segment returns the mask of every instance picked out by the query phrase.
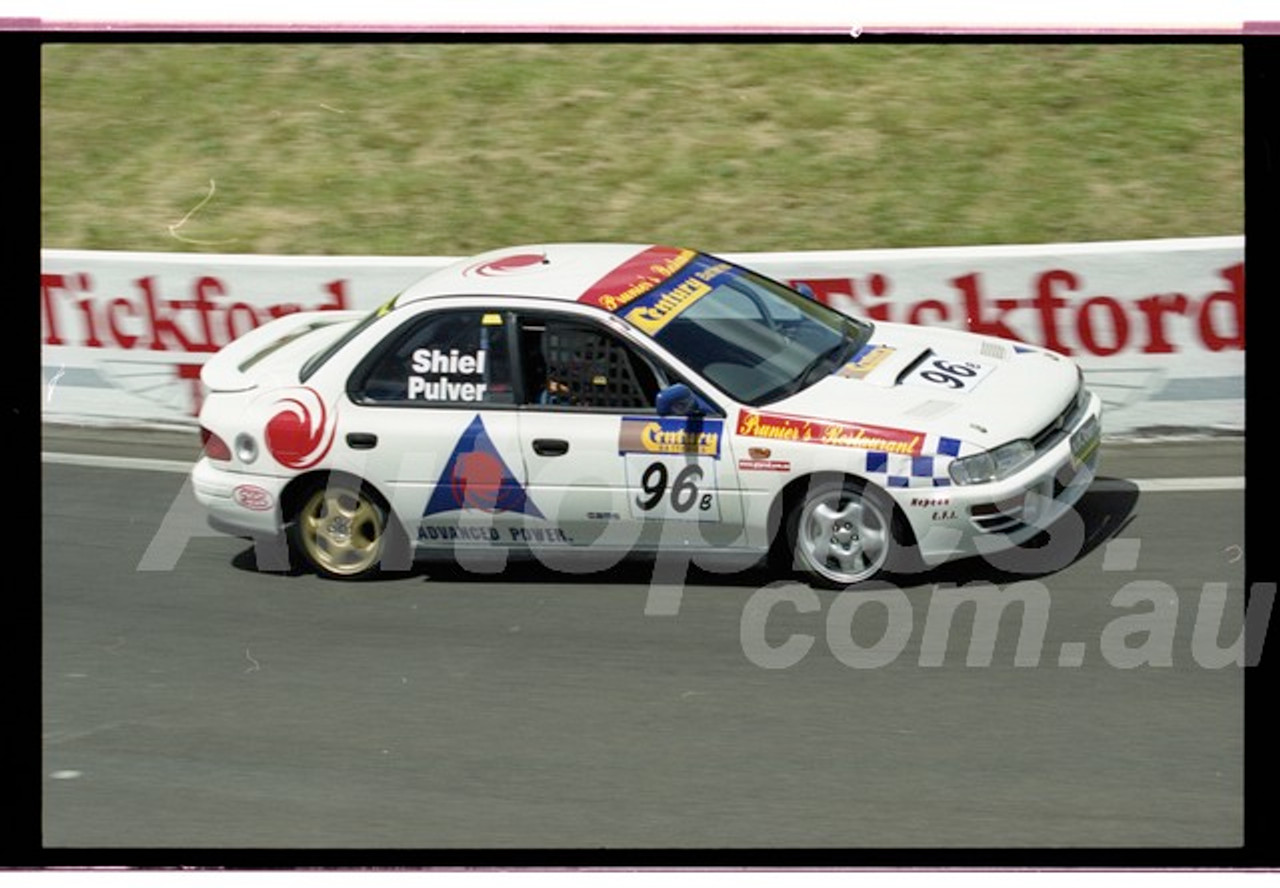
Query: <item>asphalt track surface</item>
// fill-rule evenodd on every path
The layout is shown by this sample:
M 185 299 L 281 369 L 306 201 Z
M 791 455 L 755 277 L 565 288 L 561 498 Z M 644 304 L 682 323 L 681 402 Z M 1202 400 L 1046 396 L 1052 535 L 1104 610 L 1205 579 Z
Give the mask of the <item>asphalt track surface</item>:
M 1243 439 L 1103 446 L 1101 479 L 1080 505 L 1087 541 L 1059 570 L 1001 570 L 980 558 L 904 579 L 878 595 L 905 594 L 908 636 L 895 656 L 873 669 L 849 654 L 889 637 L 890 611 L 876 603 L 853 609 L 852 593 L 805 592 L 758 568 L 728 574 L 692 569 L 681 592 L 651 590 L 652 563 L 628 562 L 598 575 L 565 575 L 533 562 L 512 563 L 499 575 L 476 575 L 449 564 L 421 564 L 410 574 L 359 584 L 256 570 L 252 544 L 204 530 L 184 538 L 199 516 L 182 474 L 162 468 L 42 462 L 42 842 L 46 848 L 307 849 L 558 849 L 1232 848 L 1244 840 L 1244 668 L 1202 666 L 1192 635 L 1207 584 L 1226 584 L 1227 602 L 1214 647 L 1226 648 L 1241 632 L 1244 595 L 1244 490 L 1215 482 L 1160 489 L 1144 479 L 1243 477 Z M 1019 582 L 1043 584 L 1051 607 L 1036 665 L 1017 665 L 1021 606 L 1004 610 L 988 666 L 967 664 L 976 626 L 957 610 L 942 653 L 923 636 L 940 583 L 967 588 L 981 580 L 1007 591 Z M 190 437 L 46 428 L 42 451 L 190 460 L 198 447 Z M 813 641 L 788 668 L 763 668 L 760 652 Z M 657 594 L 667 615 L 646 615 Z

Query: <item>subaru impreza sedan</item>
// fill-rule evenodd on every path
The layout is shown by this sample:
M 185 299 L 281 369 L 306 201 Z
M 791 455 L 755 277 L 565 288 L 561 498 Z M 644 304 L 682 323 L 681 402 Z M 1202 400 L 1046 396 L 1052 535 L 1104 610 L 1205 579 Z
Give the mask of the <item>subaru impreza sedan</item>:
M 1101 404 L 1072 360 L 1039 347 L 968 333 L 851 318 L 749 269 L 691 249 L 653 245 L 553 244 L 507 248 L 460 261 L 431 274 L 372 312 L 307 312 L 280 317 L 230 343 L 203 367 L 202 456 L 192 471 L 195 494 L 218 527 L 255 539 L 286 539 L 303 565 L 327 577 L 352 578 L 409 566 L 418 554 L 458 555 L 469 549 L 571 553 L 654 553 L 666 549 L 783 555 L 782 570 L 798 570 L 818 584 L 843 587 L 892 571 L 1022 544 L 1071 507 L 1093 481 L 1098 453 Z

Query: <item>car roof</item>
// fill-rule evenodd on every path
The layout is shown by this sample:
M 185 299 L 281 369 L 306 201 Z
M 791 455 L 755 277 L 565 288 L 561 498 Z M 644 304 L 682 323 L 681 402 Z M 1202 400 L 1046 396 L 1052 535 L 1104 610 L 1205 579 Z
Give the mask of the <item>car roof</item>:
M 405 290 L 397 300 L 398 305 L 438 296 L 525 296 L 599 304 L 591 296 L 627 287 L 656 274 L 659 280 L 672 272 L 662 273 L 662 263 L 688 259 L 697 254 L 692 250 L 654 245 L 613 243 L 551 243 L 504 247 L 459 260 L 428 275 Z

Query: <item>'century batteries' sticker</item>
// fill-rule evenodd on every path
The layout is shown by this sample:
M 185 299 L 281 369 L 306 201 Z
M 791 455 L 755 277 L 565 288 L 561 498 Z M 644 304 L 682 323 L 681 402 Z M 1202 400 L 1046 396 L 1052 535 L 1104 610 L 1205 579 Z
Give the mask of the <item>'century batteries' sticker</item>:
M 680 417 L 623 417 L 620 425 L 618 446 L 620 454 L 635 453 L 666 454 L 693 454 L 719 457 L 723 425 L 723 420 L 707 418 L 691 420 Z

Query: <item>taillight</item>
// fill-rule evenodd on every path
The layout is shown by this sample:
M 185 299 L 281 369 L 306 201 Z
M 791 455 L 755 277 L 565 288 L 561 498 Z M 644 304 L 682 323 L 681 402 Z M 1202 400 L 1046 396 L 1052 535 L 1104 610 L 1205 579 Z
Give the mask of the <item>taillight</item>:
M 231 453 L 227 444 L 218 436 L 202 426 L 200 429 L 202 445 L 205 455 L 214 460 L 223 461 L 230 461 Z

